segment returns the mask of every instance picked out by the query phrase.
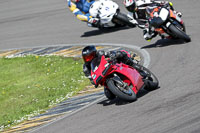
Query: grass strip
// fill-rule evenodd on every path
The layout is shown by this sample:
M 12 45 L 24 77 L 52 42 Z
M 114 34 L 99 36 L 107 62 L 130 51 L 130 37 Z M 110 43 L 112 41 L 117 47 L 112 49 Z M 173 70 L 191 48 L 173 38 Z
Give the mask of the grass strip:
M 47 109 L 51 106 L 64 100 L 74 95 L 79 91 L 89 84 L 89 80 L 85 78 L 85 77 L 82 71 L 82 67 L 83 61 L 79 58 L 69 58 L 58 56 L 24 56 L 26 57 L 4 58 L 0 58 L 0 129 L 6 128 L 10 126 L 20 122 L 27 118 L 38 114 Z

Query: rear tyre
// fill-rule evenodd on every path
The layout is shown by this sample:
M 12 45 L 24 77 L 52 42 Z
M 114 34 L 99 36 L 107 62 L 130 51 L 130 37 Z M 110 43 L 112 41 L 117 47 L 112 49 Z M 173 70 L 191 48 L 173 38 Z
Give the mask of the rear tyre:
M 137 67 L 140 74 L 143 78 L 143 80 L 145 84 L 145 85 L 144 89 L 148 91 L 151 91 L 157 89 L 159 85 L 159 82 L 157 78 L 150 70 L 143 66 L 138 64 L 134 64 L 137 65 L 134 67 Z
M 127 16 L 128 15 L 123 14 L 119 12 L 118 11 L 117 15 L 114 16 L 113 21 L 115 23 L 120 24 L 124 24 L 129 26 L 130 27 L 136 27 L 136 25 L 130 22 Z
M 108 87 L 113 94 L 122 99 L 128 101 L 136 101 L 137 99 L 136 95 L 133 90 L 129 87 L 128 86 L 128 91 L 131 92 L 131 95 L 125 93 L 121 91 L 119 87 L 117 87 L 117 83 L 115 82 L 111 79 L 110 78 L 107 82 Z
M 154 74 L 152 73 L 151 72 L 151 76 L 150 76 L 145 79 L 143 79 L 143 80 L 145 84 L 145 88 L 144 89 L 148 91 L 151 91 L 157 89 L 159 84 L 158 80 Z
M 175 25 L 171 24 L 169 27 L 169 29 L 177 38 L 182 39 L 187 42 L 190 42 L 191 40 L 191 39 L 185 32 L 181 30 L 177 27 Z

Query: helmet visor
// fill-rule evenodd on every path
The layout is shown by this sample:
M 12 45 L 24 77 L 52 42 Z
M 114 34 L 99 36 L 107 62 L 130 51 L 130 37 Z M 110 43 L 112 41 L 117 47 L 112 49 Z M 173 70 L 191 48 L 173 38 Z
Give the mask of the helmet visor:
M 95 56 L 96 52 L 92 52 L 92 53 L 88 55 L 84 55 L 83 58 L 84 61 L 86 62 L 90 62 Z

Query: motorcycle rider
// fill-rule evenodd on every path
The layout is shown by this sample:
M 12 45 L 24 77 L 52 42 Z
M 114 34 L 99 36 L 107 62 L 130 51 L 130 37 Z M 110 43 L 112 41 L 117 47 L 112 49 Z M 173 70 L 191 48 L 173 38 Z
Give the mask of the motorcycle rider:
M 90 82 L 94 85 L 95 85 L 93 80 L 91 76 L 91 67 L 90 65 L 93 59 L 96 58 L 100 58 L 104 55 L 107 58 L 113 59 L 117 59 L 118 62 L 123 62 L 125 64 L 129 65 L 133 67 L 139 72 L 141 71 L 138 65 L 137 66 L 129 56 L 128 58 L 128 55 L 126 51 L 111 51 L 107 52 L 103 51 L 97 51 L 95 46 L 91 45 L 90 46 L 86 46 L 82 51 L 82 57 L 85 63 L 84 63 L 83 67 L 83 71 L 86 77 L 89 78 Z M 104 92 L 108 99 L 112 99 L 115 98 L 114 94 L 111 93 L 109 89 L 105 88 L 104 87 Z M 143 76 L 145 76 L 145 74 L 141 72 L 140 74 Z
M 96 1 L 94 0 L 67 0 L 68 2 L 68 6 L 71 12 L 74 13 L 79 20 L 83 21 L 88 23 L 88 26 L 97 27 L 99 23 L 99 19 L 97 18 L 92 17 L 89 12 L 90 6 Z
M 175 11 L 174 10 L 173 5 L 171 2 L 166 1 L 142 0 L 124 0 L 124 4 L 127 10 L 129 11 L 128 16 L 129 17 L 131 22 L 137 25 L 138 25 L 139 28 L 143 29 L 143 35 L 144 39 L 149 40 L 150 40 L 154 37 L 156 37 L 157 33 L 155 32 L 154 31 L 153 27 L 157 27 L 161 25 L 164 21 L 163 18 L 160 17 L 159 14 L 161 11 L 154 13 L 154 17 L 153 18 L 149 18 L 147 15 L 148 11 L 157 7 L 160 6 L 164 8 L 170 9 L 172 10 L 180 17 L 183 15 L 179 12 Z

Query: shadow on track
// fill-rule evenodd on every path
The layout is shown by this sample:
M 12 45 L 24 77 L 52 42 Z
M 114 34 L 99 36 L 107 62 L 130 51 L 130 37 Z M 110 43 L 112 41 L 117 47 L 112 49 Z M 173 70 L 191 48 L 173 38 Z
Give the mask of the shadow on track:
M 117 98 L 116 98 L 112 100 L 110 100 L 106 99 L 96 104 L 102 104 L 103 106 L 107 106 L 115 104 L 116 105 L 125 105 L 131 103 L 133 102 L 131 102 L 125 101 L 121 99 Z
M 107 99 L 102 101 L 96 104 L 102 104 L 104 106 L 114 105 L 113 104 L 120 106 L 118 105 L 124 105 L 129 104 L 135 102 L 137 102 L 137 100 L 132 102 L 123 100 L 119 98 L 114 98 L 116 99 L 110 100 Z M 143 89 L 141 89 L 137 94 L 137 98 L 140 98 L 149 93 L 153 91 L 147 91 Z
M 81 34 L 81 37 L 86 37 L 95 36 L 99 35 L 104 34 L 115 32 L 121 30 L 126 30 L 132 28 L 127 26 L 125 27 L 116 27 L 112 28 L 98 29 L 93 30 L 85 32 L 82 36 Z
M 161 39 L 157 41 L 153 44 L 152 44 L 145 46 L 141 47 L 141 49 L 149 48 L 164 47 L 172 45 L 176 45 L 187 44 L 182 40 L 178 39 L 174 40 L 176 39 Z

